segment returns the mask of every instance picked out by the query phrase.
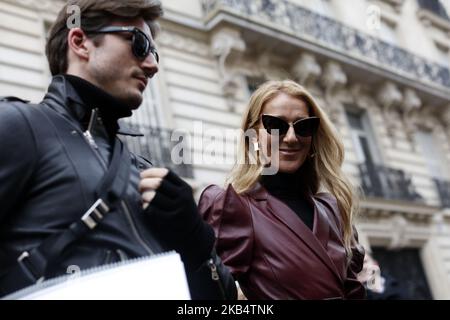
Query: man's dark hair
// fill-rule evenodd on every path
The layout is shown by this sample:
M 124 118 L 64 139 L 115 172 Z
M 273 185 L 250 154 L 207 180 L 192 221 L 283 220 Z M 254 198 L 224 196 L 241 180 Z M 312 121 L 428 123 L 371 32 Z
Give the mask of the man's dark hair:
M 163 13 L 162 7 L 159 0 L 70 0 L 62 9 L 59 13 L 57 18 L 50 30 L 46 46 L 46 54 L 52 75 L 63 74 L 68 70 L 68 44 L 67 39 L 69 31 L 67 24 L 67 20 L 73 15 L 66 9 L 70 6 L 79 6 L 81 18 L 81 29 L 87 33 L 97 30 L 110 24 L 115 21 L 125 21 L 134 19 L 140 17 L 144 19 L 149 26 L 154 37 L 159 27 L 156 21 Z M 101 35 L 96 35 L 95 38 L 103 37 Z M 98 39 L 93 40 L 98 42 Z

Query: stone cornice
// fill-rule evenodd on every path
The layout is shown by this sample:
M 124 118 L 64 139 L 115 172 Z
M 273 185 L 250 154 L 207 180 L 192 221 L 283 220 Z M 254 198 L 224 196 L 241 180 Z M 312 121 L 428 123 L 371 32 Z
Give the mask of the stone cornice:
M 450 69 L 416 55 L 406 50 L 354 29 L 328 17 L 322 16 L 303 7 L 284 0 L 277 2 L 273 0 L 268 0 L 264 6 L 259 2 L 255 3 L 242 0 L 217 0 L 205 2 L 205 24 L 207 29 L 211 30 L 222 23 L 238 26 L 264 35 L 269 38 L 274 37 L 279 41 L 283 41 L 308 51 L 323 55 L 333 60 L 344 63 L 381 77 L 424 92 L 434 95 L 442 100 L 448 99 L 450 88 Z M 275 11 L 270 10 L 271 6 L 276 7 Z
M 425 205 L 416 203 L 397 201 L 382 199 L 363 199 L 360 204 L 361 210 L 364 217 L 389 217 L 396 214 L 404 216 L 407 220 L 422 221 L 427 221 L 431 219 L 435 213 L 441 211 L 442 209 L 438 207 Z

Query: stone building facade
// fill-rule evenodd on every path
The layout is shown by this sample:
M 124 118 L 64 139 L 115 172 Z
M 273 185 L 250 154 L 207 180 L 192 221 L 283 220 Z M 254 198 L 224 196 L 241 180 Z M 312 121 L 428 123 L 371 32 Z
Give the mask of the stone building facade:
M 450 1 L 394 0 L 250 0 L 163 0 L 165 15 L 161 22 L 162 30 L 157 42 L 161 58 L 160 72 L 146 93 L 144 105 L 130 122 L 147 133 L 148 137 L 131 147 L 151 157 L 156 164 L 172 166 L 190 180 L 198 194 L 208 183 L 222 184 L 232 162 L 233 146 L 228 144 L 222 149 L 223 163 L 210 163 L 195 160 L 193 164 L 175 166 L 170 161 L 170 133 L 177 128 L 190 132 L 194 141 L 205 141 L 208 137 L 196 135 L 199 123 L 204 131 L 225 132 L 239 127 L 242 113 L 253 89 L 264 80 L 291 78 L 308 88 L 328 113 L 342 136 L 346 149 L 345 171 L 364 192 L 358 224 L 361 240 L 386 269 L 393 274 L 418 298 L 450 299 Z M 60 7 L 62 1 L 0 0 L 0 95 L 15 95 L 38 102 L 47 88 L 50 77 L 44 54 L 46 30 Z M 193 160 L 203 152 L 200 144 L 193 143 Z

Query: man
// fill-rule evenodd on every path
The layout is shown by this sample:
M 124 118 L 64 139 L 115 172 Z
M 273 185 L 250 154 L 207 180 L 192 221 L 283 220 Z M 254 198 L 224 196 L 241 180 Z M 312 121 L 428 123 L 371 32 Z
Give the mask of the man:
M 150 168 L 146 161 L 129 153 L 116 135 L 121 134 L 133 134 L 118 126 L 117 119 L 129 116 L 142 103 L 143 93 L 150 79 L 158 72 L 158 54 L 152 41 L 158 26 L 155 21 L 162 13 L 161 4 L 155 0 L 75 0 L 69 2 L 61 11 L 49 34 L 46 51 L 53 79 L 44 100 L 37 106 L 29 105 L 17 98 L 5 98 L 0 106 L 0 296 L 7 294 L 45 279 L 64 274 L 74 265 L 84 269 L 175 249 L 184 261 L 192 298 L 236 298 L 234 281 L 213 250 L 214 236 L 212 229 L 200 219 L 189 185 L 167 169 Z M 76 5 L 81 11 L 81 26 L 67 29 L 68 5 Z

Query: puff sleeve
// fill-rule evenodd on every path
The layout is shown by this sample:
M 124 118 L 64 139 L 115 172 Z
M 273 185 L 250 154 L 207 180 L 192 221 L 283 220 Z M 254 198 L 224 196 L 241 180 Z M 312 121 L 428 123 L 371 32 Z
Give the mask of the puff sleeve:
M 249 269 L 251 264 L 254 241 L 254 235 L 251 214 L 245 196 L 238 195 L 230 185 L 226 190 L 217 186 L 213 185 L 206 188 L 201 195 L 199 205 L 199 211 L 205 221 L 211 225 L 214 230 L 216 238 L 216 250 L 223 262 L 231 271 L 235 280 L 239 280 L 243 277 Z

